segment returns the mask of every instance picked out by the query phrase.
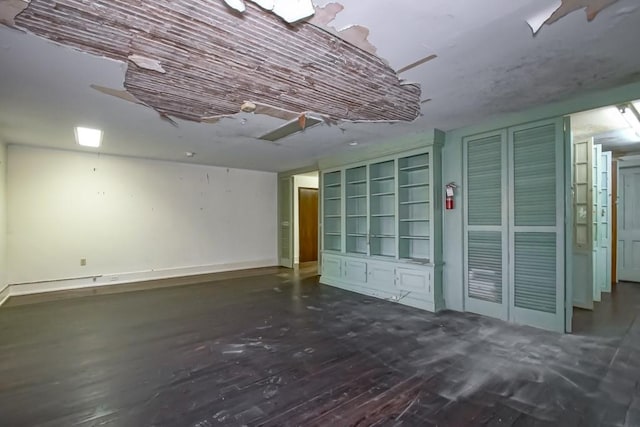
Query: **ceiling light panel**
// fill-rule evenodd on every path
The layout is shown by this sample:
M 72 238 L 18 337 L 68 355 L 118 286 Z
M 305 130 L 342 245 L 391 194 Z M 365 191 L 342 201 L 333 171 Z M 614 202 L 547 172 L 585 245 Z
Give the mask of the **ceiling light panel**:
M 75 127 L 75 134 L 77 143 L 82 146 L 94 148 L 97 148 L 101 146 L 102 138 L 103 134 L 102 130 L 84 127 Z

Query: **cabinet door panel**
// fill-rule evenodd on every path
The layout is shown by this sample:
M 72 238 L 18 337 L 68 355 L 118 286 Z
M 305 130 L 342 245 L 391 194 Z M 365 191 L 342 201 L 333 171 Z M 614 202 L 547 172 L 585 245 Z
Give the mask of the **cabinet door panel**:
M 377 263 L 369 263 L 368 268 L 368 284 L 381 289 L 386 289 L 390 290 L 394 288 L 395 284 L 395 269 L 393 265 Z
M 323 275 L 326 275 L 328 277 L 341 278 L 342 264 L 341 259 L 336 257 L 324 255 L 322 265 Z
M 346 260 L 344 263 L 344 278 L 350 281 L 362 283 L 366 282 L 367 278 L 367 266 L 366 262 L 350 260 Z
M 399 289 L 407 291 L 425 292 L 431 294 L 430 272 L 425 270 L 418 270 L 398 267 L 396 270 L 396 277 L 397 275 L 396 285 Z

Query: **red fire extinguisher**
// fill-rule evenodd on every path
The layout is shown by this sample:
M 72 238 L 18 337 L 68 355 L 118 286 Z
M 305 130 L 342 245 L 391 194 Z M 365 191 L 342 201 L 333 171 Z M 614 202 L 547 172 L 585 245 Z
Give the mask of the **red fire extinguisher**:
M 449 183 L 445 185 L 445 196 L 446 194 L 445 203 L 445 208 L 446 210 L 450 210 L 454 209 L 454 189 L 458 187 L 452 182 Z

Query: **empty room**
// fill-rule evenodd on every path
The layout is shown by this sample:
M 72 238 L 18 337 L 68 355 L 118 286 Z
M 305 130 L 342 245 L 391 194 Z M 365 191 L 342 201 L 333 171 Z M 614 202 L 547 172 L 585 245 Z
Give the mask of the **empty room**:
M 640 54 L 640 3 L 636 0 L 496 0 L 482 4 L 467 1 L 245 0 L 168 1 L 0 0 L 0 426 L 640 426 Z

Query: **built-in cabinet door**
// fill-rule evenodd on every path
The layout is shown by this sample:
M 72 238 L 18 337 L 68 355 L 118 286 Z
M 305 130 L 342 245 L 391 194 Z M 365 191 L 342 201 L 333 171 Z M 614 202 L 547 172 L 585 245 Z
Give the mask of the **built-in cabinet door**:
M 343 278 L 351 282 L 362 284 L 367 281 L 367 264 L 365 261 L 353 260 L 344 260 Z
M 464 139 L 465 198 L 464 202 L 465 236 L 465 274 L 464 287 L 466 311 L 500 318 L 504 320 L 508 319 L 507 269 L 507 200 L 506 196 L 507 180 L 507 130 L 501 130 Z
M 420 270 L 401 267 L 396 267 L 396 279 L 395 283 L 397 288 L 403 291 L 412 292 L 427 293 L 432 299 L 432 289 L 430 277 L 430 272 L 426 270 Z
M 465 190 L 464 211 L 465 229 L 464 274 L 465 310 L 520 323 L 564 332 L 565 323 L 564 272 L 564 217 L 565 207 L 564 176 L 564 130 L 562 118 L 523 125 L 464 139 L 464 185 Z
M 394 264 L 373 261 L 369 261 L 367 271 L 368 275 L 367 282 L 369 286 L 380 289 L 388 289 L 395 281 L 395 268 Z
M 332 278 L 340 279 L 342 275 L 342 265 L 343 263 L 341 258 L 336 256 L 326 254 L 323 256 L 322 269 L 322 275 Z

